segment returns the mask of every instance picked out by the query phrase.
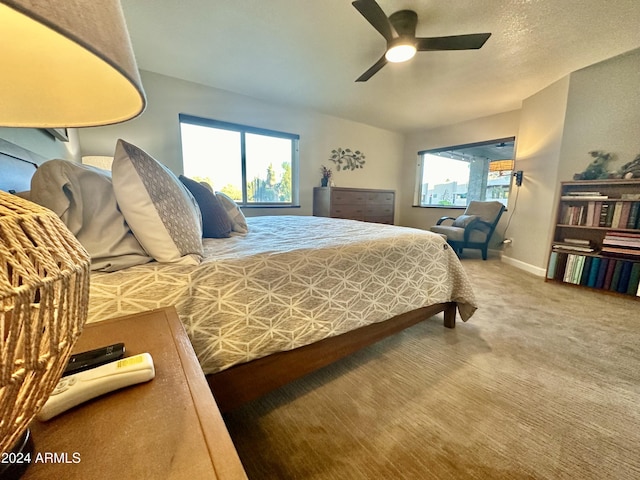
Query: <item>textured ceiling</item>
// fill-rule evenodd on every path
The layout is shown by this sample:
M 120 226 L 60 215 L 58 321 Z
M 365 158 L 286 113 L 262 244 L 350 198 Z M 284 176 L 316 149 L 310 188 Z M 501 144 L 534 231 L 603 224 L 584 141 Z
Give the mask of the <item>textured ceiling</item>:
M 123 0 L 123 6 L 140 68 L 284 105 L 311 108 L 324 113 L 397 131 L 409 131 L 446 125 L 520 108 L 521 101 L 571 72 L 611 57 L 640 47 L 640 0 L 378 0 L 387 15 L 403 8 L 418 12 L 417 36 L 434 36 L 489 32 L 493 34 L 481 50 L 442 52 L 419 52 L 413 60 L 403 64 L 389 64 L 366 83 L 354 83 L 355 79 L 368 68 L 384 53 L 385 41 L 347 0 Z

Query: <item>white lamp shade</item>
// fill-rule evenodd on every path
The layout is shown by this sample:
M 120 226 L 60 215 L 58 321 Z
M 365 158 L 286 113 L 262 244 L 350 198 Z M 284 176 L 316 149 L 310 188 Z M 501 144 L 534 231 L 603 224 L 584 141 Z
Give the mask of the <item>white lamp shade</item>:
M 72 0 L 56 1 L 34 0 L 3 0 L 0 4 L 0 56 L 3 66 L 0 78 L 0 126 L 50 128 L 60 128 L 105 125 L 125 121 L 138 115 L 145 109 L 146 101 L 119 0 Z

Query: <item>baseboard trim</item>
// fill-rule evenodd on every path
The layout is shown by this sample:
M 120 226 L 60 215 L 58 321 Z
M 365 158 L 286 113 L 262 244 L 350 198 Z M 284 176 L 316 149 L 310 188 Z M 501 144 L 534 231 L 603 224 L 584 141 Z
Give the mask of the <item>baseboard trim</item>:
M 502 255 L 501 261 L 515 267 L 526 271 L 540 277 L 545 277 L 546 273 L 546 270 L 542 268 L 514 259 L 514 258 Z

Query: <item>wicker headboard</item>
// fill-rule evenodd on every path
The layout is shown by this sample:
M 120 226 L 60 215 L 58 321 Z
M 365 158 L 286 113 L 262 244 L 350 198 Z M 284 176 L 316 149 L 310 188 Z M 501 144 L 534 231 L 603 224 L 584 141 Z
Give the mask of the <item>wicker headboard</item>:
M 25 191 L 30 189 L 30 181 L 39 164 L 43 162 L 44 158 L 30 151 L 2 139 L 0 139 L 0 190 L 15 192 Z

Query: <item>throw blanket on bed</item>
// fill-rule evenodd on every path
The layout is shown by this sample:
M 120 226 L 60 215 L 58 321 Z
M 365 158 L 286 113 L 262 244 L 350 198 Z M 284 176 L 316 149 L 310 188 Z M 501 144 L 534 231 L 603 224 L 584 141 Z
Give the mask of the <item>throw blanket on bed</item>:
M 293 349 L 425 306 L 450 301 L 458 302 L 460 317 L 465 321 L 475 312 L 476 304 L 469 281 L 456 255 L 440 235 L 416 229 L 346 220 L 298 216 L 249 217 L 249 234 L 229 238 L 204 240 L 205 259 L 197 266 L 151 263 L 111 273 L 94 272 L 91 277 L 89 316 L 91 322 L 165 306 L 175 306 L 190 338 L 205 373 L 214 373 L 232 366 L 279 351 Z

